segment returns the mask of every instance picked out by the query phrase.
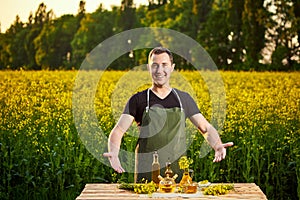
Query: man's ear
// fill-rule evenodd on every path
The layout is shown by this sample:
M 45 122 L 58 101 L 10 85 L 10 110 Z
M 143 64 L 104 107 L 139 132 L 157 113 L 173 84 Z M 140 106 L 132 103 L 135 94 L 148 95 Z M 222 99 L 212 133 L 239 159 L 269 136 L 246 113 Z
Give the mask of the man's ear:
M 150 68 L 148 63 L 147 66 L 147 70 L 150 71 Z
M 172 71 L 174 71 L 175 67 L 175 63 L 173 63 L 172 66 Z

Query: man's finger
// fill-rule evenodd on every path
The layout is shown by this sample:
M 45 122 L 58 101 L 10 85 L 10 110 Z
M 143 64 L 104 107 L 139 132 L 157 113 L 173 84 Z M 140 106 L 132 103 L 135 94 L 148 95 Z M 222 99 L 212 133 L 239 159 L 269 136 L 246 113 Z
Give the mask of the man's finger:
M 113 168 L 116 172 L 121 173 L 125 172 L 125 171 L 121 165 L 116 165 L 118 166 L 114 166 Z
M 106 157 L 111 157 L 112 156 L 111 153 L 103 153 L 103 156 Z
M 223 146 L 225 148 L 235 145 L 234 144 L 233 142 L 227 142 L 229 143 L 224 143 Z
M 224 153 L 222 155 L 222 160 L 225 159 L 226 155 L 226 151 L 224 151 Z
M 222 160 L 218 157 L 215 157 L 213 161 L 214 162 L 220 162 Z

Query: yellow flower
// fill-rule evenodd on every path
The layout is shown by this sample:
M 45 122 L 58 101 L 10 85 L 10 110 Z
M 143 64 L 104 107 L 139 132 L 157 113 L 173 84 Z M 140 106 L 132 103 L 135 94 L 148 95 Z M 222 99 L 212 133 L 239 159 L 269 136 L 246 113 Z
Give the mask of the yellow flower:
M 180 169 L 188 169 L 189 167 L 189 165 L 193 163 L 193 160 L 189 158 L 186 157 L 188 156 L 182 156 L 179 160 L 178 162 Z

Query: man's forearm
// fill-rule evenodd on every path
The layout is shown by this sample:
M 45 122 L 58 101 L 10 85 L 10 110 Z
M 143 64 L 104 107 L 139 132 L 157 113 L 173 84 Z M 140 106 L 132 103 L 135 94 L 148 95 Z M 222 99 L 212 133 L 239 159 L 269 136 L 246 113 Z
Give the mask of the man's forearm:
M 221 146 L 222 144 L 222 142 L 218 133 L 216 129 L 211 125 L 210 124 L 207 128 L 207 130 L 205 134 L 204 132 L 204 136 L 206 140 L 214 150 L 216 150 L 220 144 Z
M 118 155 L 121 143 L 122 138 L 123 136 L 123 132 L 120 130 L 119 130 L 117 126 L 111 131 L 111 133 L 108 140 L 108 148 L 109 152 L 114 153 L 112 154 Z

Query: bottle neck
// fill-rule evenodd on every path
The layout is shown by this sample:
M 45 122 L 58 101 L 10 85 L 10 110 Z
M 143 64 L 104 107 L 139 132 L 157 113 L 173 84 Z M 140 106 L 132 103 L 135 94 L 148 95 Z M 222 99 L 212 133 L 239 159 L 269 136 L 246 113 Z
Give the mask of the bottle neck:
M 153 161 L 154 163 L 158 163 L 158 155 L 156 151 L 153 155 Z
M 171 168 L 171 164 L 172 163 L 168 162 L 166 164 L 166 169 L 165 173 L 166 175 L 169 174 L 170 178 L 173 174 L 173 172 Z

